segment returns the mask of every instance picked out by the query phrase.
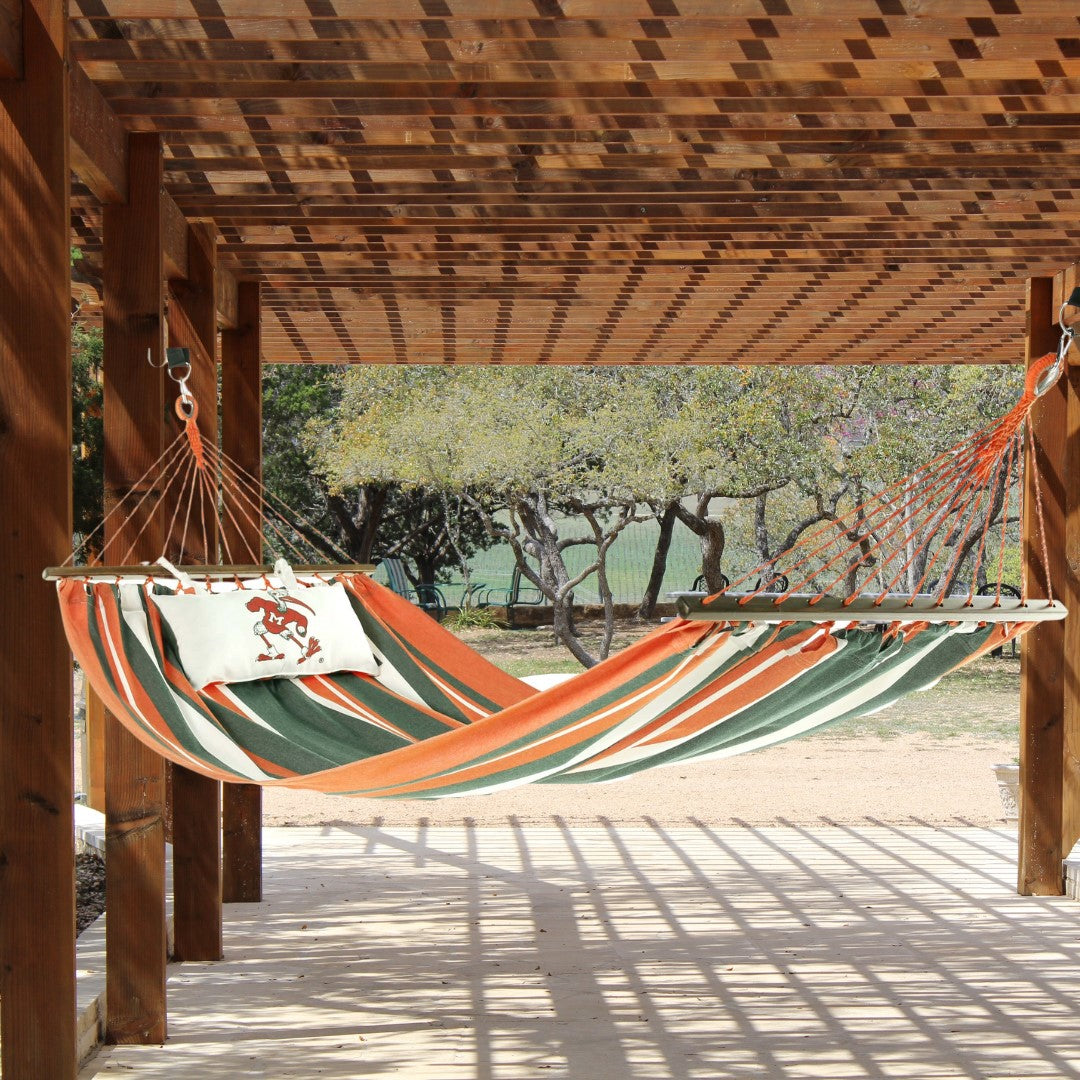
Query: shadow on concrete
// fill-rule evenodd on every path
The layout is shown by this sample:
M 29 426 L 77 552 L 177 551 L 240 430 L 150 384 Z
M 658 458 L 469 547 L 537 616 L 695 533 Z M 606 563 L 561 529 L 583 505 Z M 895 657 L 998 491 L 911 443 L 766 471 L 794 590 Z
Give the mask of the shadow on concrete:
M 887 826 L 715 827 L 702 820 L 672 828 L 653 820 L 571 827 L 557 817 L 541 825 L 509 819 L 503 827 L 347 827 L 267 830 L 266 903 L 229 906 L 225 962 L 178 965 L 170 975 L 170 1042 L 165 1046 L 104 1049 L 82 1076 L 218 1078 L 411 1077 L 433 1080 L 737 1078 L 1080 1077 L 1078 909 L 1072 901 L 1015 896 L 1014 836 L 1002 830 Z

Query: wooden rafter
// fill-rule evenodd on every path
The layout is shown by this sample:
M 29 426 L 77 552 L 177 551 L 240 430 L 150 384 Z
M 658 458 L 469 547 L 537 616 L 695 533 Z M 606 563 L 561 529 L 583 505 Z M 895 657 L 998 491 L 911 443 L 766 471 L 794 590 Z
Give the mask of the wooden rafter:
M 217 225 L 221 271 L 262 286 L 266 362 L 1019 362 L 1023 329 L 1023 281 L 1076 261 L 1080 188 L 1073 163 L 1080 118 L 1080 21 L 1056 0 L 894 0 L 869 6 L 861 0 L 750 0 L 689 6 L 652 0 L 500 1 L 496 19 L 485 0 L 337 0 L 314 7 L 303 0 L 73 0 L 71 56 L 122 126 L 163 136 L 165 185 L 183 216 Z M 75 227 L 91 261 L 100 231 L 94 199 L 76 195 Z

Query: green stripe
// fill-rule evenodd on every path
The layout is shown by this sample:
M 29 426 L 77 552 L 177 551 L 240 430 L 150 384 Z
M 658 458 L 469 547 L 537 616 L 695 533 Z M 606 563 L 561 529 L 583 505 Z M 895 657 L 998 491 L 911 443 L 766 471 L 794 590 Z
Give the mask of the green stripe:
M 587 783 L 618 779 L 654 766 L 682 761 L 775 733 L 795 725 L 814 712 L 824 709 L 865 682 L 878 677 L 884 668 L 899 659 L 903 644 L 899 638 L 887 643 L 879 632 L 858 630 L 837 633 L 847 642 L 843 649 L 825 655 L 821 662 L 740 711 L 684 742 L 643 759 L 598 771 L 551 779 L 546 782 Z M 722 709 L 723 699 L 716 704 Z
M 540 773 L 549 771 L 554 764 L 560 769 L 569 767 L 579 761 L 583 752 L 591 746 L 600 744 L 609 736 L 610 728 L 581 739 L 568 748 L 527 763 L 498 769 L 482 777 L 466 781 L 453 781 L 452 777 L 461 771 L 491 762 L 503 756 L 526 749 L 547 737 L 557 735 L 572 726 L 623 702 L 646 686 L 667 676 L 717 633 L 739 637 L 743 631 L 733 632 L 718 628 L 710 634 L 702 635 L 691 647 L 664 657 L 630 679 L 592 697 L 577 708 L 560 716 L 544 726 L 471 760 L 466 764 L 426 775 L 423 780 L 446 778 L 447 782 L 426 798 L 468 792 L 494 785 L 516 786 L 528 782 Z M 729 657 L 718 667 L 706 667 L 680 700 L 693 695 L 746 658 L 746 651 L 740 651 Z M 794 627 L 783 627 L 775 639 L 781 643 L 800 631 Z M 555 782 L 548 777 L 534 782 Z M 773 640 L 767 632 L 764 640 Z M 592 671 L 602 670 L 602 664 Z M 619 658 L 612 658 L 613 665 Z
M 475 714 L 464 712 L 455 700 L 431 680 L 433 674 L 488 714 L 500 711 L 505 705 L 486 696 L 479 689 L 438 664 L 409 641 L 370 614 L 354 594 L 347 590 L 350 601 L 371 643 L 429 707 L 448 716 L 466 723 L 475 721 Z M 423 656 L 423 664 L 416 659 L 414 654 Z
M 323 704 L 309 696 L 289 679 L 270 679 L 229 686 L 231 693 L 275 730 L 269 731 L 237 713 L 209 702 L 224 727 L 254 753 L 292 771 L 303 773 L 334 767 L 377 756 L 446 731 L 451 728 L 385 690 L 356 676 L 337 676 L 332 680 L 353 696 L 359 698 L 370 712 L 400 726 L 410 737 L 404 737 Z
M 117 591 L 116 598 L 124 654 L 132 673 L 154 705 L 178 745 L 193 756 L 215 768 L 246 779 L 244 775 L 220 760 L 194 735 L 176 700 L 180 695 L 178 689 L 169 682 L 162 669 L 162 658 L 155 648 L 150 654 L 126 624 Z M 208 723 L 216 726 L 213 716 L 207 713 L 202 703 L 186 697 L 194 710 L 204 715 Z M 146 610 L 147 600 L 145 593 L 139 593 L 143 609 L 143 618 L 147 618 Z M 175 648 L 175 644 L 165 639 L 166 653 Z M 171 655 L 170 661 L 180 667 L 178 657 Z M 153 640 L 152 628 L 148 627 L 149 637 Z
M 123 705 L 124 711 L 132 722 L 157 747 L 167 748 L 170 744 L 143 721 L 140 717 L 127 703 L 125 693 L 113 675 L 109 649 L 105 642 L 97 607 L 97 588 L 88 591 L 86 602 L 87 608 L 86 624 L 91 643 L 108 687 Z M 121 660 L 126 666 L 127 658 L 121 647 Z M 106 601 L 112 602 L 115 597 L 109 596 Z

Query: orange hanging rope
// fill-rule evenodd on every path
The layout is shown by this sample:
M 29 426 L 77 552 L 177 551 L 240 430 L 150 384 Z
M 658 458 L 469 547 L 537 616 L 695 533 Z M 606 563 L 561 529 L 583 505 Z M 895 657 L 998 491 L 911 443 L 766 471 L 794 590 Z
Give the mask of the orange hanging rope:
M 1027 373 L 1023 394 L 1014 407 L 1004 416 L 977 452 L 977 463 L 974 474 L 975 481 L 985 485 L 995 464 L 1006 450 L 1008 445 L 1025 421 L 1038 397 L 1048 389 L 1055 379 L 1044 385 L 1043 377 L 1049 373 L 1051 368 L 1062 360 L 1062 353 L 1050 352 L 1032 363 Z
M 184 433 L 186 437 L 197 467 L 200 472 L 205 472 L 207 468 L 203 440 L 197 425 L 198 405 L 194 398 L 186 398 L 182 396 L 177 398 L 175 409 L 178 416 L 184 423 Z
M 984 516 L 974 555 L 976 580 L 986 553 L 986 542 L 993 508 L 1004 490 L 1004 506 L 1009 506 L 1009 487 L 1018 455 L 1018 441 L 1035 401 L 1053 385 L 1060 374 L 1072 335 L 1065 331 L 1058 352 L 1048 354 L 1031 363 L 1020 399 L 1005 415 L 938 456 L 917 473 L 895 483 L 843 515 L 800 539 L 793 547 L 743 575 L 722 593 L 702 600 L 703 609 L 727 594 L 744 606 L 767 589 L 775 575 L 797 575 L 771 602 L 776 606 L 806 588 L 824 595 L 851 574 L 855 583 L 843 605 L 851 604 L 869 581 L 860 585 L 855 573 L 875 566 L 881 589 L 879 604 L 914 565 L 919 580 L 910 591 L 918 594 L 938 566 L 945 568 L 940 587 L 936 581 L 929 587 L 943 596 L 959 567 L 958 560 L 963 549 L 973 542 L 978 515 Z M 960 537 L 956 550 L 947 556 L 941 537 L 949 535 Z M 735 590 L 758 574 L 759 584 L 744 595 Z M 998 560 L 1000 577 L 1004 550 Z M 1041 510 L 1038 490 L 1035 510 Z M 822 557 L 825 565 L 813 565 Z

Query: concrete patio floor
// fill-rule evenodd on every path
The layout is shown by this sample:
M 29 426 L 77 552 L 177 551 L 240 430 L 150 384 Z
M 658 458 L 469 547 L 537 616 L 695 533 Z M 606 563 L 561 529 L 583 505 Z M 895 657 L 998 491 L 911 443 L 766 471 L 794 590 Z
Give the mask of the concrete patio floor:
M 545 824 L 495 827 L 339 827 L 267 830 L 265 903 L 227 907 L 225 962 L 172 966 L 169 983 L 170 1037 L 165 1047 L 103 1047 L 80 1074 L 84 1078 L 361 1078 L 390 1076 L 434 1080 L 737 1078 L 1032 1078 L 1080 1076 L 1080 906 L 1071 900 L 1022 898 L 1015 894 L 1015 834 L 1006 829 L 852 826 L 713 827 L 697 822 L 565 825 L 555 817 Z

